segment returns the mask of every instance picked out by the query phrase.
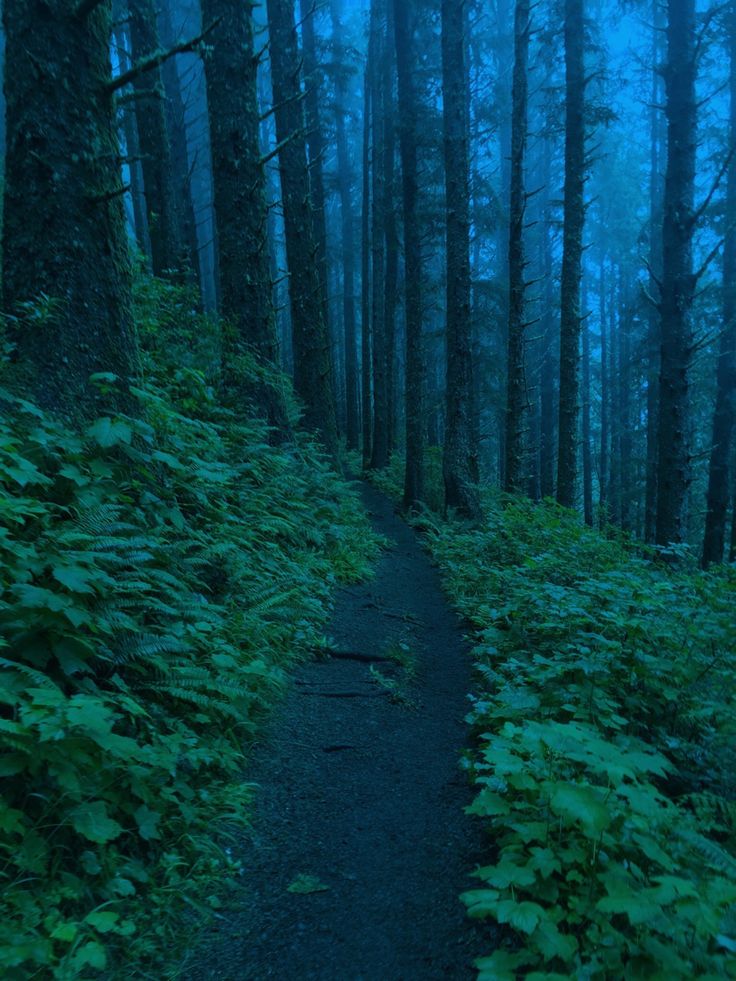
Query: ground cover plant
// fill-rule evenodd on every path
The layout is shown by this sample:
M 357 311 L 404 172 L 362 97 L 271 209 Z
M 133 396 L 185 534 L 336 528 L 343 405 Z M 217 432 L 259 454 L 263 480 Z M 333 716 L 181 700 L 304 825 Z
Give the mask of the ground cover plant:
M 470 812 L 485 822 L 489 833 L 488 864 L 477 871 L 478 885 L 464 896 L 471 916 L 493 920 L 502 927 L 502 945 L 478 964 L 481 979 L 552 978 L 708 978 L 736 976 L 736 812 L 734 776 L 736 622 L 734 616 L 734 568 L 701 573 L 684 558 L 671 565 L 614 534 L 610 538 L 581 524 L 574 514 L 550 503 L 488 498 L 481 529 L 423 518 L 430 547 L 458 609 L 474 625 L 480 689 L 470 716 L 478 741 L 466 760 L 478 791 Z
M 0 389 L 0 831 L 0 973 L 6 979 L 114 977 L 123 958 L 126 978 L 147 970 L 157 977 L 176 946 L 183 910 L 197 911 L 197 922 L 220 901 L 223 882 L 240 872 L 216 829 L 244 826 L 253 789 L 243 779 L 244 747 L 295 661 L 320 644 L 334 586 L 366 574 L 376 544 L 356 499 L 307 439 L 272 446 L 268 428 L 254 417 L 223 407 L 213 382 L 217 337 L 212 324 L 193 312 L 187 290 L 142 280 L 138 293 L 138 320 L 146 355 L 146 381 L 131 389 L 128 413 L 110 411 L 75 429 L 6 388 Z M 103 394 L 120 384 L 112 375 L 95 378 Z

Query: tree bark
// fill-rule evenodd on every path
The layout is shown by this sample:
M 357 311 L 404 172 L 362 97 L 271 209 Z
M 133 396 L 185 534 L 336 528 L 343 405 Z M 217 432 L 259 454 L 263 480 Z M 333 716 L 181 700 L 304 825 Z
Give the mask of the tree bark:
M 417 119 L 418 111 L 414 80 L 417 59 L 415 38 L 411 23 L 414 12 L 414 0 L 392 0 L 393 5 L 398 85 L 399 140 L 401 161 L 405 266 L 405 332 L 406 338 L 405 369 L 406 463 L 403 502 L 407 509 L 414 509 L 423 499 L 424 422 L 423 414 L 424 392 L 422 282 L 422 256 L 417 204 L 418 191 L 417 168 Z
M 481 514 L 478 487 L 478 454 L 473 438 L 473 397 L 471 313 L 469 143 L 468 120 L 469 85 L 465 29 L 465 0 L 442 0 L 442 71 L 444 150 L 446 202 L 447 321 L 446 418 L 443 464 L 446 508 L 455 508 L 462 516 L 475 519 Z
M 4 310 L 19 318 L 8 323 L 9 339 L 15 343 L 18 366 L 33 397 L 43 406 L 72 416 L 95 411 L 97 390 L 89 383 L 90 374 L 111 371 L 126 380 L 138 373 L 137 345 L 131 310 L 131 277 L 123 210 L 120 157 L 112 95 L 107 85 L 111 77 L 110 50 L 111 14 L 109 1 L 79 20 L 67 0 L 47 2 L 40 17 L 37 5 L 24 0 L 3 0 L 3 21 L 6 37 L 7 150 L 2 253 Z M 51 298 L 44 317 L 24 318 L 22 305 L 44 296 Z
M 304 425 L 318 434 L 331 457 L 337 460 L 338 442 L 331 374 L 329 338 L 324 318 L 320 275 L 313 259 L 317 252 L 313 235 L 314 227 L 308 169 L 304 111 L 299 73 L 299 62 L 292 0 L 268 0 L 267 6 L 270 37 L 271 69 L 282 195 L 287 255 L 290 277 L 295 387 L 304 404 Z
M 178 56 L 167 60 L 161 68 L 163 84 L 166 97 L 165 110 L 171 149 L 172 177 L 174 187 L 176 216 L 178 224 L 178 235 L 181 246 L 184 269 L 189 279 L 199 283 L 198 245 L 188 155 L 185 110 L 179 73 L 177 65 Z M 176 0 L 166 0 L 159 12 L 160 34 L 163 45 L 169 50 L 179 41 L 172 22 L 171 4 Z
M 661 40 L 664 21 L 661 0 L 653 0 L 652 99 L 650 143 L 650 268 L 649 287 L 652 298 L 657 295 L 662 263 L 662 227 L 663 183 L 661 173 L 661 157 L 665 135 L 661 107 L 663 97 L 659 62 L 661 55 Z M 660 314 L 652 305 L 649 312 L 647 336 L 647 385 L 646 464 L 644 538 L 648 544 L 653 544 L 656 538 L 658 430 L 658 406 L 659 398 L 658 385 L 660 366 Z
M 336 101 L 335 120 L 338 167 L 338 187 L 341 209 L 341 241 L 343 276 L 343 319 L 345 367 L 346 440 L 348 449 L 357 450 L 359 445 L 359 415 L 357 366 L 356 321 L 354 216 L 352 194 L 353 187 L 352 172 L 345 122 L 348 98 L 348 88 L 344 62 L 344 47 L 342 43 L 341 10 L 341 0 L 331 0 L 331 11 L 333 30 L 333 44 L 335 51 L 335 89 Z
M 588 312 L 583 302 L 582 349 L 582 445 L 584 521 L 586 525 L 593 527 L 593 490 L 592 479 L 593 475 L 592 460 L 591 431 L 591 376 L 590 334 L 588 322 Z
M 375 31 L 370 27 L 368 57 L 364 81 L 362 161 L 361 265 L 361 369 L 362 461 L 365 471 L 370 465 L 372 446 L 372 373 L 371 350 L 371 269 L 370 236 L 371 180 L 370 166 L 371 160 L 371 110 L 372 92 L 371 75 L 374 70 L 375 58 Z
M 566 117 L 563 251 L 561 293 L 559 443 L 558 460 L 557 499 L 561 505 L 571 508 L 575 506 L 576 488 L 579 408 L 579 371 L 581 326 L 580 307 L 580 287 L 582 271 L 582 238 L 585 214 L 584 200 L 585 152 L 584 92 L 585 84 L 584 55 L 584 0 L 565 0 Z
M 713 422 L 707 497 L 707 508 L 702 562 L 704 567 L 723 561 L 729 496 L 729 468 L 734 427 L 736 420 L 736 160 L 732 159 L 728 170 L 726 198 L 722 296 L 723 328 L 720 339 L 716 378 L 717 390 Z M 736 3 L 731 5 L 729 16 L 730 92 L 730 138 L 728 143 L 732 148 L 736 139 Z
M 510 493 L 520 493 L 523 487 L 524 424 L 526 404 L 524 357 L 526 266 L 524 247 L 524 231 L 526 208 L 525 169 L 528 123 L 528 60 L 530 25 L 530 0 L 516 0 L 514 35 L 514 64 L 512 90 L 511 176 L 510 195 L 510 227 L 508 257 L 509 303 L 506 425 L 504 483 L 505 490 Z
M 244 385 L 240 359 L 250 351 L 264 367 L 276 368 L 278 351 L 271 286 L 270 259 L 267 235 L 266 183 L 260 148 L 257 90 L 257 65 L 254 57 L 252 9 L 238 0 L 202 0 L 203 21 L 216 24 L 208 37 L 209 51 L 204 64 L 209 114 L 221 315 L 224 321 L 223 342 L 223 379 L 229 398 L 252 400 L 277 433 L 287 427 L 287 415 L 282 396 L 272 384 Z
M 668 146 L 664 201 L 661 306 L 661 361 L 659 381 L 659 426 L 656 543 L 663 546 L 686 541 L 686 503 L 691 480 L 689 391 L 693 336 L 691 313 L 696 282 L 693 273 L 692 241 L 695 221 L 694 200 L 697 112 L 695 87 L 696 69 L 695 0 L 668 0 L 667 57 L 665 76 Z
M 375 62 L 371 73 L 372 159 L 371 255 L 372 259 L 372 356 L 373 391 L 373 436 L 370 469 L 383 469 L 388 465 L 389 453 L 387 372 L 387 344 L 385 310 L 385 263 L 386 251 L 384 214 L 385 204 L 385 104 L 383 78 L 383 67 L 388 43 L 386 10 L 387 4 L 381 0 L 372 0 L 371 28 L 375 35 L 373 51 Z
M 322 79 L 317 57 L 314 24 L 317 8 L 317 0 L 300 0 L 300 8 L 304 74 L 307 145 L 309 161 L 309 183 L 312 206 L 313 228 L 313 238 L 315 249 L 314 259 L 319 275 L 323 318 L 328 337 L 330 337 L 329 297 L 327 263 L 326 199 L 323 164 L 326 153 L 326 144 L 322 127 L 320 107 L 322 95 Z
M 172 176 L 172 160 L 164 106 L 164 93 L 161 70 L 157 69 L 138 74 L 133 83 L 139 144 L 142 160 L 144 191 L 151 247 L 152 272 L 159 277 L 177 275 L 183 264 L 182 243 L 180 238 L 177 205 Z M 128 0 L 131 45 L 134 63 L 160 50 L 154 0 Z

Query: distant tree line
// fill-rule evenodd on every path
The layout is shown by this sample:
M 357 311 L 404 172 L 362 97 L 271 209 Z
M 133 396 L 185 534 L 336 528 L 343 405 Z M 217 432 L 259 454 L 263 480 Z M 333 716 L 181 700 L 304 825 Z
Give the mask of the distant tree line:
M 705 566 L 735 555 L 736 264 L 736 4 L 700 11 L 693 0 L 641 1 L 632 15 L 616 0 L 494 0 L 366 0 L 362 3 L 271 0 L 255 7 L 237 0 L 46 0 L 42 13 L 26 0 L 4 0 L 6 131 L 2 269 L 5 333 L 15 370 L 42 406 L 72 415 L 94 411 L 96 371 L 135 378 L 141 365 L 132 315 L 132 253 L 157 277 L 195 286 L 202 305 L 222 318 L 222 398 L 255 406 L 281 435 L 288 423 L 280 394 L 266 384 L 243 391 L 237 365 L 243 356 L 288 368 L 304 409 L 303 421 L 337 463 L 342 439 L 368 469 L 384 470 L 396 453 L 404 460 L 404 504 L 412 509 L 426 499 L 426 454 L 441 446 L 445 506 L 477 518 L 482 482 L 580 510 L 587 524 L 616 525 L 656 545 L 697 544 Z M 649 25 L 628 63 L 600 25 L 626 15 Z

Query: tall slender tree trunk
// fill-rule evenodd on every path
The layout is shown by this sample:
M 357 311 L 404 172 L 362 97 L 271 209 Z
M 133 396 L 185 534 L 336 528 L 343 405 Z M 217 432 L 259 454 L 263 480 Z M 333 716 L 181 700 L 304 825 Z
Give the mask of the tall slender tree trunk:
M 528 60 L 530 25 L 530 0 L 516 0 L 513 84 L 512 91 L 511 169 L 510 206 L 510 227 L 508 257 L 509 299 L 507 390 L 504 484 L 506 492 L 519 493 L 523 486 L 524 422 L 526 397 L 524 363 L 526 265 L 524 247 L 524 231 L 526 208 L 525 168 L 528 122 Z
M 446 198 L 447 312 L 446 429 L 444 444 L 443 469 L 446 506 L 469 518 L 476 518 L 481 514 L 478 487 L 478 449 L 474 441 L 470 245 L 470 190 L 468 110 L 469 82 L 467 63 L 465 0 L 442 0 L 442 47 L 444 150 Z
M 621 528 L 626 531 L 631 531 L 631 507 L 633 498 L 632 483 L 632 438 L 631 415 L 631 321 L 632 314 L 626 289 L 623 280 L 622 270 L 620 323 L 619 340 L 620 349 L 619 362 L 620 395 L 619 399 L 620 465 L 621 497 Z
M 343 276 L 343 317 L 345 376 L 346 438 L 348 449 L 355 450 L 359 447 L 359 417 L 356 332 L 355 249 L 352 170 L 345 121 L 348 99 L 348 87 L 343 60 L 343 50 L 341 18 L 341 0 L 331 0 L 331 10 L 335 56 L 335 89 L 336 101 L 335 118 L 338 170 L 337 176 L 341 210 L 341 241 Z
M 383 64 L 388 43 L 386 10 L 387 4 L 382 0 L 373 0 L 372 29 L 375 33 L 374 50 L 374 65 L 371 75 L 372 93 L 371 98 L 372 132 L 372 207 L 371 211 L 372 307 L 373 434 L 371 469 L 383 469 L 388 465 L 389 455 L 387 365 L 388 351 L 385 312 L 385 223 L 384 219 L 385 197 L 385 96 L 383 80 Z
M 650 144 L 650 270 L 649 284 L 652 297 L 656 296 L 662 272 L 662 229 L 663 184 L 661 172 L 661 159 L 665 135 L 661 107 L 662 97 L 662 83 L 659 65 L 662 46 L 661 40 L 664 23 L 662 0 L 653 0 L 652 102 Z M 646 462 L 644 537 L 648 544 L 654 543 L 656 537 L 658 432 L 658 409 L 659 397 L 658 386 L 660 366 L 660 314 L 653 306 L 649 311 L 647 337 Z
M 295 387 L 305 406 L 304 424 L 318 434 L 333 459 L 337 459 L 338 443 L 332 380 L 329 338 L 325 322 L 319 269 L 313 260 L 318 251 L 313 238 L 314 228 L 305 135 L 305 119 L 301 88 L 293 0 L 268 0 L 267 6 L 270 37 L 271 70 L 279 160 L 291 300 Z
M 691 477 L 689 392 L 693 334 L 691 315 L 695 286 L 693 271 L 692 241 L 695 221 L 694 204 L 697 110 L 695 87 L 696 63 L 695 0 L 668 0 L 667 57 L 665 75 L 668 146 L 664 201 L 661 306 L 661 361 L 659 383 L 659 426 L 656 542 L 660 545 L 685 542 L 686 536 L 686 506 Z
M 610 377 L 609 364 L 609 336 L 607 323 L 605 261 L 605 254 L 601 245 L 599 281 L 599 314 L 601 337 L 601 414 L 599 468 L 599 526 L 604 527 L 609 521 L 608 506 L 609 472 L 610 457 L 609 436 Z
M 405 362 L 406 467 L 403 502 L 405 507 L 414 508 L 423 498 L 424 426 L 423 409 L 424 399 L 422 279 L 422 255 L 417 203 L 418 191 L 417 166 L 417 120 L 418 110 L 414 79 L 416 60 L 416 43 L 411 23 L 414 13 L 414 0 L 392 0 L 393 5 L 398 85 L 399 135 L 402 172 L 403 224 L 404 229 L 406 349 Z
M 584 58 L 584 0 L 565 0 L 566 117 L 563 251 L 561 293 L 559 431 L 557 501 L 565 507 L 574 507 L 576 486 L 579 407 L 579 373 L 581 328 L 580 305 L 580 287 L 582 271 L 582 239 L 584 222 L 585 140 L 584 100 L 585 79 Z
M 126 104 L 119 111 L 125 154 L 127 158 L 130 177 L 130 192 L 133 216 L 133 231 L 137 245 L 145 257 L 150 257 L 150 242 L 148 231 L 140 152 L 134 105 Z M 118 70 L 121 75 L 131 67 L 130 46 L 122 21 L 126 19 L 119 2 L 113 4 L 113 16 L 116 21 L 114 32 L 114 38 L 118 62 Z
M 386 402 L 384 426 L 386 430 L 389 456 L 395 447 L 395 384 L 396 314 L 398 299 L 399 249 L 396 213 L 396 128 L 394 86 L 395 52 L 391 40 L 393 36 L 393 20 L 392 5 L 387 3 L 387 24 L 388 42 L 385 48 L 383 63 L 383 89 L 384 109 L 383 132 L 384 153 L 383 210 L 384 233 L 386 246 L 384 292 L 384 308 L 386 360 Z
M 267 211 L 265 174 L 261 160 L 257 90 L 257 65 L 254 57 L 252 9 L 238 0 L 202 0 L 203 20 L 216 25 L 209 36 L 210 48 L 205 63 L 212 155 L 212 171 L 218 258 L 220 308 L 225 322 L 224 341 L 224 379 L 230 396 L 251 398 L 277 431 L 286 427 L 287 412 L 277 389 L 266 383 L 245 387 L 239 358 L 250 350 L 264 366 L 276 367 L 278 351 L 271 287 L 270 260 L 267 236 Z
M 707 498 L 707 508 L 702 562 L 706 568 L 712 563 L 722 561 L 724 553 L 727 515 L 729 500 L 729 467 L 734 427 L 736 420 L 736 159 L 732 158 L 727 179 L 722 307 L 723 317 L 723 329 L 720 340 L 716 377 L 717 387 L 713 422 Z M 732 148 L 736 139 L 736 3 L 732 3 L 729 15 L 730 94 L 730 135 L 729 144 Z
M 371 76 L 375 68 L 375 31 L 370 29 L 368 59 L 364 81 L 362 167 L 361 261 L 361 357 L 362 459 L 364 470 L 370 467 L 372 440 L 372 374 L 371 351 L 371 264 L 370 241 L 371 175 L 371 101 L 372 91 Z
M 167 59 L 161 69 L 166 99 L 165 108 L 167 125 L 171 149 L 172 177 L 174 188 L 178 235 L 181 245 L 184 268 L 189 278 L 199 280 L 198 244 L 190 175 L 186 128 L 185 109 L 179 72 L 177 65 L 178 58 Z M 171 49 L 178 40 L 173 24 L 171 6 L 177 0 L 167 0 L 159 10 L 160 37 L 165 48 Z
M 583 302 L 582 349 L 582 454 L 584 519 L 586 525 L 593 527 L 593 477 L 591 431 L 591 365 L 589 320 L 586 302 Z M 583 297 L 587 295 L 584 290 Z
M 300 0 L 301 27 L 304 68 L 305 103 L 307 131 L 307 146 L 309 158 L 309 182 L 312 205 L 313 231 L 315 251 L 314 259 L 319 275 L 324 324 L 330 337 L 329 297 L 327 259 L 326 199 L 323 164 L 326 152 L 326 145 L 322 124 L 320 107 L 322 98 L 322 78 L 318 62 L 315 37 L 314 20 L 318 6 L 315 0 Z
M 171 151 L 164 107 L 164 92 L 160 68 L 137 75 L 133 83 L 137 123 L 151 251 L 153 274 L 160 277 L 175 275 L 182 267 L 182 243 L 180 239 L 176 197 L 173 185 Z M 160 49 L 155 7 L 153 0 L 128 0 L 131 46 L 134 60 L 139 61 Z
M 540 491 L 542 498 L 554 497 L 555 483 L 555 387 L 556 365 L 552 249 L 549 214 L 550 206 L 550 184 L 552 179 L 551 148 L 549 139 L 545 139 L 542 158 L 543 166 L 543 183 L 545 197 L 543 209 L 543 233 L 540 237 L 541 254 L 540 259 L 544 285 L 543 290 L 542 335 L 543 352 L 540 370 Z
M 9 334 L 16 347 L 17 366 L 30 391 L 42 406 L 71 415 L 95 411 L 97 390 L 89 382 L 91 373 L 112 371 L 126 380 L 138 372 L 137 345 L 131 310 L 131 277 L 123 210 L 119 147 L 115 123 L 110 60 L 111 4 L 103 2 L 85 16 L 76 16 L 71 3 L 46 4 L 41 17 L 37 5 L 24 0 L 3 0 L 3 23 L 6 39 L 5 81 L 7 145 L 2 252 L 4 310 L 20 318 L 10 322 Z M 25 320 L 20 306 L 43 295 L 50 297 L 49 316 Z

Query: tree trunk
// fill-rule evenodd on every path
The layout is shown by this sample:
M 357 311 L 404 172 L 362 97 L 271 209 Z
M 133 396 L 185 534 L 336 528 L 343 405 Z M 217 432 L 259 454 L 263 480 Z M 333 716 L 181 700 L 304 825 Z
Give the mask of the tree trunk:
M 695 0 L 668 0 L 667 59 L 665 75 L 668 146 L 664 201 L 661 306 L 661 362 L 659 384 L 659 427 L 656 543 L 662 546 L 686 540 L 686 502 L 691 479 L 689 394 L 693 333 L 691 314 L 695 285 L 693 270 L 692 241 L 695 221 L 694 194 L 697 112 L 695 86 L 696 64 Z
M 184 269 L 188 277 L 199 282 L 198 245 L 188 157 L 185 111 L 180 78 L 177 66 L 178 57 L 167 59 L 161 69 L 166 99 L 165 110 L 171 149 L 172 177 L 174 188 L 178 236 L 181 244 Z M 171 5 L 177 0 L 166 0 L 160 10 L 159 17 L 161 41 L 168 50 L 179 40 L 173 27 Z
M 584 59 L 584 17 L 583 0 L 565 0 L 566 112 L 563 252 L 561 290 L 559 437 L 557 499 L 561 505 L 571 508 L 575 505 L 579 408 L 579 372 L 581 324 L 580 309 L 580 287 L 582 271 L 582 238 L 584 222 L 585 140 L 584 97 L 585 80 Z
M 723 326 L 718 353 L 716 403 L 714 412 L 707 498 L 707 509 L 702 561 L 704 567 L 723 561 L 729 494 L 729 467 L 736 410 L 736 160 L 732 158 L 728 172 L 725 217 L 725 237 L 723 261 L 723 296 L 722 300 Z M 736 4 L 732 4 L 729 17 L 730 93 L 730 134 L 729 145 L 733 147 L 736 136 Z
M 329 454 L 336 460 L 338 449 L 337 429 L 331 378 L 329 337 L 324 319 L 320 274 L 314 260 L 317 251 L 313 236 L 314 227 L 305 137 L 305 121 L 299 74 L 299 62 L 292 0 L 268 0 L 267 6 L 270 37 L 271 69 L 282 196 L 289 275 L 295 370 L 295 387 L 305 406 L 304 420 L 305 426 L 319 435 Z
M 512 112 L 510 211 L 510 228 L 508 258 L 509 298 L 507 387 L 504 487 L 508 493 L 519 493 L 523 487 L 524 422 L 526 403 L 524 356 L 526 265 L 524 247 L 524 230 L 526 209 L 525 164 L 528 124 L 528 60 L 530 25 L 530 0 L 517 0 L 515 10 L 515 29 Z
M 177 205 L 172 176 L 172 161 L 164 105 L 164 92 L 160 68 L 137 75 L 133 83 L 139 143 L 142 160 L 144 191 L 151 247 L 152 270 L 155 276 L 171 276 L 181 270 L 183 259 L 178 223 Z M 128 0 L 130 34 L 133 60 L 137 62 L 160 49 L 154 0 Z
M 423 414 L 424 380 L 422 330 L 423 313 L 422 304 L 422 264 L 421 241 L 417 210 L 418 183 L 417 176 L 417 102 L 413 75 L 416 69 L 416 56 L 414 32 L 411 25 L 414 9 L 413 0 L 392 0 L 393 6 L 398 84 L 399 139 L 402 170 L 402 189 L 405 265 L 405 325 L 406 344 L 405 361 L 406 464 L 403 503 L 409 509 L 416 507 L 423 497 L 424 418 Z
M 396 215 L 396 129 L 394 87 L 395 52 L 391 39 L 393 35 L 393 22 L 392 7 L 390 2 L 387 6 L 387 42 L 384 53 L 383 68 L 384 129 L 383 136 L 384 147 L 383 216 L 385 244 L 384 310 L 386 361 L 386 404 L 384 425 L 386 429 L 389 457 L 394 448 L 395 440 L 395 376 L 396 314 L 398 298 L 399 246 Z
M 335 89 L 336 101 L 335 118 L 338 170 L 337 177 L 341 208 L 341 215 L 343 283 L 343 321 L 345 360 L 346 439 L 348 449 L 355 450 L 359 447 L 359 409 L 358 396 L 355 294 L 354 218 L 352 194 L 352 175 L 345 121 L 348 99 L 348 87 L 344 64 L 344 49 L 342 45 L 341 0 L 331 0 L 331 11 L 333 30 L 333 45 L 335 53 Z
M 385 129 L 384 122 L 385 106 L 383 78 L 383 67 L 388 40 L 387 31 L 386 4 L 380 0 L 372 0 L 371 28 L 375 35 L 373 51 L 375 61 L 371 72 L 372 162 L 371 254 L 372 260 L 372 361 L 373 387 L 373 437 L 370 469 L 383 469 L 388 465 L 389 455 L 387 371 L 387 345 L 385 311 L 385 224 L 384 220 L 385 198 Z
M 556 372 L 554 308 L 552 249 L 549 212 L 551 205 L 549 197 L 549 188 L 552 178 L 551 158 L 552 150 L 549 138 L 545 138 L 543 153 L 543 181 L 545 200 L 543 210 L 543 233 L 540 239 L 542 253 L 540 259 L 544 285 L 543 294 L 542 333 L 543 354 L 540 369 L 540 445 L 539 449 L 540 467 L 540 491 L 542 498 L 554 497 L 555 454 L 555 382 Z
M 326 201 L 323 164 L 326 153 L 326 146 L 321 121 L 322 80 L 317 58 L 314 25 L 314 19 L 318 8 L 315 0 L 300 0 L 300 10 L 303 54 L 307 142 L 309 161 L 309 182 L 313 222 L 314 260 L 319 276 L 323 318 L 328 337 L 330 337 L 329 297 L 327 263 Z
M 137 346 L 131 311 L 131 279 L 123 207 L 119 148 L 114 117 L 110 56 L 111 16 L 109 3 L 101 4 L 85 17 L 77 18 L 67 0 L 46 3 L 41 17 L 37 5 L 24 0 L 3 0 L 3 21 L 6 37 L 5 93 L 7 102 L 7 146 L 2 261 L 5 312 L 20 316 L 9 324 L 10 339 L 15 342 L 18 365 L 33 396 L 42 406 L 72 415 L 94 411 L 97 391 L 89 382 L 91 373 L 113 372 L 125 379 L 138 373 Z M 21 305 L 44 294 L 51 299 L 45 316 L 24 320 Z
M 266 184 L 259 143 L 259 112 L 257 96 L 257 64 L 254 58 L 252 9 L 238 0 L 202 0 L 203 21 L 217 24 L 208 37 L 210 49 L 205 61 L 205 74 L 210 122 L 210 134 L 221 313 L 224 319 L 223 370 L 225 388 L 231 398 L 252 398 L 276 431 L 286 427 L 287 415 L 282 398 L 274 386 L 264 383 L 245 388 L 239 358 L 251 351 L 263 366 L 275 367 L 279 358 L 271 289 L 270 259 L 267 236 Z
M 609 425 L 610 387 L 609 353 L 609 338 L 607 320 L 606 297 L 605 254 L 601 246 L 599 281 L 599 313 L 601 336 L 601 413 L 599 479 L 599 521 L 601 529 L 609 522 L 608 504 L 608 492 L 610 453 Z
M 370 467 L 372 436 L 372 379 L 370 314 L 371 316 L 371 290 L 370 219 L 371 197 L 370 169 L 371 151 L 371 99 L 372 93 L 371 74 L 374 70 L 375 57 L 374 53 L 375 41 L 375 32 L 371 29 L 369 37 L 368 61 L 364 81 L 362 168 L 361 260 L 361 370 L 362 392 L 361 402 L 362 414 L 362 461 L 364 470 Z
M 134 107 L 129 104 L 123 106 L 119 113 L 125 154 L 128 160 L 130 191 L 133 221 L 133 231 L 138 248 L 146 258 L 150 257 L 150 241 L 148 233 L 142 169 L 135 111 Z M 119 75 L 128 70 L 132 66 L 129 54 L 130 45 L 122 23 L 124 16 L 118 3 L 113 3 L 113 16 L 117 22 L 114 31 L 114 39 L 117 52 Z
M 663 184 L 661 174 L 661 157 L 664 139 L 661 105 L 663 98 L 659 65 L 662 45 L 661 40 L 664 21 L 661 0 L 654 0 L 653 5 L 652 98 L 650 144 L 650 270 L 649 285 L 651 296 L 656 297 L 658 288 L 657 281 L 661 279 L 662 253 L 662 212 Z M 660 367 L 660 314 L 655 308 L 651 306 L 648 319 L 647 342 L 647 393 L 645 515 L 644 539 L 649 545 L 654 543 L 656 535 L 657 491 L 658 382 Z
M 586 304 L 584 302 L 582 311 L 584 320 L 582 327 L 582 448 L 584 520 L 586 525 L 593 527 L 592 449 L 591 444 L 591 418 L 590 337 Z
M 480 514 L 478 487 L 478 453 L 473 438 L 473 404 L 470 245 L 470 198 L 468 104 L 469 99 L 464 0 L 442 0 L 442 64 L 444 152 L 446 200 L 447 322 L 446 423 L 443 461 L 443 471 L 446 508 L 453 508 L 466 517 L 477 518 Z

